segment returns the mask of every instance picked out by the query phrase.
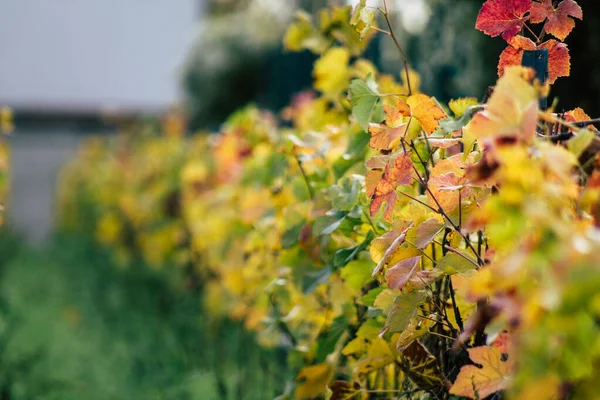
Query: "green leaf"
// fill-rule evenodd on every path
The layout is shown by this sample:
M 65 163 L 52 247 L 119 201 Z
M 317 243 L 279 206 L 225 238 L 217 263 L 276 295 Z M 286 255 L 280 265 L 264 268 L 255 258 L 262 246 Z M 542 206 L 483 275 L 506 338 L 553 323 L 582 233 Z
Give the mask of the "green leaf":
M 317 218 L 313 226 L 313 236 L 325 235 L 329 235 L 339 228 L 343 221 L 345 220 L 347 213 L 342 211 L 335 212 L 330 212 L 323 216 Z
M 360 291 L 362 287 L 372 279 L 371 276 L 372 261 L 365 259 L 361 259 L 352 261 L 345 266 L 341 271 L 341 277 L 350 287 L 356 291 Z
M 334 209 L 344 211 L 351 211 L 358 202 L 360 193 L 364 184 L 364 177 L 357 175 L 341 178 L 337 185 L 333 185 L 328 189 L 327 194 L 328 200 L 330 200 Z
M 302 222 L 293 226 L 284 232 L 281 239 L 281 245 L 283 249 L 288 249 L 296 245 L 299 241 L 300 234 L 302 229 L 305 225 L 305 222 Z
M 373 340 L 378 337 L 379 333 L 383 327 L 383 324 L 379 322 L 375 319 L 369 319 L 363 323 L 357 331 L 356 336 L 362 339 Z
M 331 326 L 327 330 L 317 341 L 317 346 L 316 361 L 319 363 L 324 362 L 328 355 L 335 351 L 336 346 L 339 340 L 346 330 L 349 323 L 345 315 L 343 315 L 334 319 Z
M 395 332 L 401 332 L 407 328 L 411 320 L 415 315 L 419 305 L 423 302 L 425 296 L 424 292 L 416 292 L 406 293 L 398 296 L 394 299 L 394 303 L 390 310 L 384 327 L 381 331 L 380 336 L 381 336 L 388 332 L 394 333 Z
M 302 290 L 305 295 L 312 292 L 320 285 L 328 282 L 331 276 L 331 268 L 328 266 L 318 270 L 308 273 L 303 276 L 302 285 Z
M 596 135 L 588 129 L 582 129 L 568 141 L 568 148 L 576 157 L 580 157 L 583 153 L 594 140 Z
M 341 249 L 336 252 L 333 258 L 333 266 L 335 270 L 339 269 L 347 264 L 351 261 L 357 258 L 360 252 L 365 250 L 371 242 L 375 237 L 374 233 L 370 230 L 369 232 L 363 241 L 359 245 L 349 248 Z
M 295 51 L 297 52 L 305 49 L 317 54 L 323 53 L 330 46 L 330 42 L 313 24 L 310 14 L 303 11 L 298 11 L 296 14 L 296 21 L 290 25 L 283 39 L 284 46 L 287 51 Z
M 358 33 L 359 31 L 361 39 L 370 31 L 374 18 L 374 12 L 366 8 L 366 0 L 360 0 L 359 4 L 355 7 L 350 23 L 353 27 L 354 25 Z
M 364 131 L 368 131 L 368 124 L 375 115 L 379 113 L 376 109 L 377 107 L 381 108 L 379 95 L 377 91 L 377 85 L 372 76 L 372 74 L 369 74 L 365 81 L 358 79 L 353 80 L 350 85 L 349 92 L 349 100 L 352 106 L 352 112 L 356 119 L 359 125 Z M 375 122 L 381 122 L 381 120 Z
M 477 269 L 475 260 L 466 255 L 464 256 L 468 258 L 473 261 L 472 262 L 457 254 L 453 253 L 449 253 L 437 261 L 436 268 L 440 270 L 444 273 L 448 275 L 452 275 L 457 273 L 461 275 L 467 276 L 471 276 L 475 273 L 476 267 Z
M 368 291 L 367 294 L 366 294 L 359 299 L 359 302 L 366 306 L 371 307 L 373 307 L 374 304 L 376 299 L 385 289 L 384 287 L 378 287 Z

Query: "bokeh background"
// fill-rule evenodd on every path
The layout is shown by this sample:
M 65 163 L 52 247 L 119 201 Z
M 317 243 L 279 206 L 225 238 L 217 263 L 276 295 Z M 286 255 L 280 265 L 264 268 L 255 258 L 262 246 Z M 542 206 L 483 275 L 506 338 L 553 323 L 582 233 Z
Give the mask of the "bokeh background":
M 191 132 L 214 131 L 232 111 L 251 102 L 277 113 L 289 103 L 293 94 L 311 86 L 314 54 L 283 52 L 282 40 L 286 27 L 299 7 L 311 13 L 335 1 L 311 0 L 59 0 L 2 0 L 0 4 L 0 104 L 13 108 L 16 128 L 11 138 L 11 191 L 7 206 L 7 223 L 0 248 L 0 399 L 95 399 L 212 398 L 259 399 L 281 391 L 282 355 L 259 350 L 237 324 L 225 320 L 218 326 L 204 324 L 200 305 L 194 293 L 178 293 L 164 272 L 139 268 L 115 273 L 109 257 L 81 238 L 65 238 L 55 234 L 55 188 L 60 167 L 72 156 L 83 139 L 91 136 L 110 137 L 118 128 L 133 121 L 152 120 L 175 109 L 185 112 Z M 482 0 L 394 0 L 394 21 L 412 66 L 421 76 L 421 89 L 443 101 L 460 96 L 482 97 L 496 79 L 496 64 L 504 42 L 487 37 L 473 28 Z M 578 0 L 586 14 L 567 41 L 571 51 L 571 79 L 558 81 L 551 92 L 565 111 L 581 105 L 592 117 L 600 117 L 600 7 L 596 0 Z M 367 49 L 368 58 L 383 71 L 400 75 L 401 64 L 393 44 L 382 35 Z

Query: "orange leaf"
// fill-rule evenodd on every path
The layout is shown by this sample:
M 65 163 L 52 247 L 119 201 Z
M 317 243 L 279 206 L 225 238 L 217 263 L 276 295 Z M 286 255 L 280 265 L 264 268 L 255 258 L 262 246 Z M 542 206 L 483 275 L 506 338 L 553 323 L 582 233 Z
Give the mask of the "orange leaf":
M 446 113 L 438 106 L 432 98 L 423 94 L 417 94 L 409 97 L 406 101 L 399 99 L 396 106 L 400 113 L 405 116 L 410 116 L 416 119 L 427 134 L 431 134 L 437 129 L 440 120 L 446 117 Z
M 534 23 L 541 23 L 547 20 L 545 27 L 545 31 L 553 35 L 562 41 L 567 37 L 575 26 L 575 22 L 571 17 L 581 19 L 583 18 L 583 13 L 581 7 L 573 0 L 565 0 L 560 3 L 556 9 L 553 6 L 553 0 L 541 0 L 541 2 L 534 2 L 531 9 L 530 21 Z
M 568 122 L 574 123 L 575 122 L 587 121 L 591 119 L 591 117 L 581 108 L 576 108 L 576 109 L 566 112 L 564 116 L 564 120 Z M 591 125 L 587 128 L 594 130 L 598 130 L 593 125 Z
M 369 132 L 371 135 L 369 146 L 377 150 L 391 150 L 396 142 L 403 136 L 406 130 L 406 124 L 393 128 L 383 124 L 379 124 L 369 123 Z
M 476 24 L 477 29 L 493 37 L 501 35 L 507 41 L 514 37 L 522 28 L 529 17 L 525 15 L 530 11 L 532 4 L 531 0 L 487 0 L 479 12 Z
M 447 159 L 439 161 L 432 170 L 428 184 L 429 188 L 428 197 L 431 204 L 435 204 L 434 197 L 445 212 L 450 212 L 459 205 L 459 195 L 458 191 L 461 190 L 463 199 L 467 197 L 472 193 L 472 188 L 465 186 L 468 180 L 465 176 L 465 169 L 471 160 L 463 161 L 463 154 L 458 154 Z
M 499 76 L 503 76 L 506 66 L 521 65 L 524 50 L 548 49 L 549 77 L 549 83 L 553 84 L 558 77 L 565 77 L 570 75 L 570 55 L 567 45 L 552 39 L 545 42 L 538 46 L 531 40 L 522 36 L 516 36 L 509 41 L 509 46 L 501 53 L 498 69 Z
M 403 124 L 403 120 L 404 116 L 397 107 L 385 103 L 384 108 L 385 116 L 386 114 L 385 121 L 386 125 L 390 127 L 397 127 Z
M 483 399 L 496 392 L 506 389 L 510 381 L 510 376 L 514 369 L 515 363 L 512 355 L 503 352 L 503 347 L 487 346 L 482 346 L 468 349 L 469 355 L 472 361 L 481 366 L 469 365 L 463 366 L 456 380 L 450 390 L 451 394 L 462 396 L 474 399 L 479 398 Z
M 387 202 L 385 213 L 385 219 L 391 221 L 393 210 L 397 197 L 395 190 L 397 186 L 412 183 L 413 164 L 409 154 L 398 154 L 389 156 L 376 156 L 367 161 L 366 166 L 371 169 L 366 176 L 366 189 L 367 195 L 372 201 L 370 211 L 372 216 L 378 212 L 384 202 Z

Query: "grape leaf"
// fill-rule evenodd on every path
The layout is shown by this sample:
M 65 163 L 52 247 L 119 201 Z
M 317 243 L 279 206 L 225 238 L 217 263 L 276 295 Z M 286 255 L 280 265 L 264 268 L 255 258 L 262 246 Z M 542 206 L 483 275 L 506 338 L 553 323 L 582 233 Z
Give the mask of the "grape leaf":
M 342 211 L 350 211 L 357 205 L 364 180 L 363 180 L 362 176 L 356 175 L 341 178 L 337 185 L 331 186 L 327 191 L 328 200 L 330 200 L 334 209 Z
M 576 122 L 587 121 L 591 119 L 591 118 L 583 109 L 578 107 L 570 111 L 566 112 L 564 116 L 564 120 L 568 122 Z M 592 130 L 597 130 L 595 126 L 593 125 L 588 125 L 588 128 Z
M 365 81 L 358 79 L 352 80 L 351 84 L 350 84 L 348 97 L 352 107 L 352 113 L 356 119 L 359 125 L 364 131 L 368 131 L 368 125 L 373 116 L 377 114 L 377 108 L 381 106 L 376 82 L 374 80 L 372 74 L 368 74 Z M 380 122 L 380 120 L 375 122 Z
M 349 262 L 345 267 L 341 269 L 341 277 L 350 287 L 356 291 L 360 291 L 363 286 L 371 280 L 372 262 L 369 260 L 360 259 Z
M 400 335 L 396 343 L 396 347 L 399 352 L 401 352 L 407 348 L 411 343 L 429 333 L 429 328 L 435 323 L 433 314 L 429 319 L 419 319 L 415 318 L 411 319 L 407 327 Z
M 448 253 L 437 261 L 436 268 L 442 271 L 446 274 L 451 275 L 455 273 L 465 276 L 473 276 L 475 273 L 477 268 L 477 264 L 475 260 L 468 256 L 463 257 L 457 254 L 453 253 Z M 468 257 L 471 261 L 468 260 L 464 257 Z
M 422 303 L 425 298 L 425 294 L 422 292 L 414 291 L 409 293 L 405 293 L 395 298 L 392 306 L 388 314 L 385 325 L 379 334 L 382 336 L 388 332 L 402 332 L 408 325 L 418 310 L 418 306 Z
M 485 398 L 494 393 L 503 390 L 507 388 L 510 381 L 510 376 L 514 369 L 515 364 L 513 356 L 503 352 L 504 348 L 492 346 L 482 346 L 468 349 L 469 355 L 472 361 L 482 367 L 471 365 L 463 366 L 456 380 L 450 390 L 451 394 L 462 396 L 474 399 L 479 398 Z
M 300 381 L 296 389 L 295 396 L 299 399 L 310 399 L 318 396 L 324 393 L 326 388 L 333 376 L 333 369 L 328 364 L 324 363 L 303 368 L 299 373 L 296 380 Z
M 373 231 L 369 231 L 364 240 L 358 245 L 353 247 L 340 249 L 335 252 L 332 263 L 335 270 L 336 269 L 341 268 L 358 257 L 358 255 L 368 247 L 374 238 L 374 234 Z
M 567 45 L 552 39 L 540 44 L 539 46 L 529 39 L 519 35 L 509 41 L 509 46 L 501 53 L 498 68 L 498 72 L 499 76 L 503 76 L 505 70 L 508 66 L 521 65 L 524 50 L 548 49 L 549 84 L 553 84 L 558 77 L 565 77 L 570 75 L 570 55 Z
M 328 387 L 331 392 L 329 397 L 326 396 L 326 400 L 349 400 L 356 397 L 358 392 L 360 391 L 360 384 L 356 382 L 351 383 L 344 381 L 334 381 Z
M 568 141 L 568 148 L 575 156 L 579 158 L 584 152 L 596 139 L 596 135 L 591 131 L 587 129 L 582 129 Z
M 399 114 L 406 117 L 411 117 L 417 120 L 421 126 L 422 129 L 429 135 L 435 131 L 439 125 L 440 120 L 446 117 L 446 113 L 438 106 L 433 98 L 423 94 L 417 94 L 409 97 L 406 101 L 399 99 L 396 105 Z
M 377 124 L 371 123 L 368 128 L 371 135 L 369 146 L 377 150 L 392 150 L 399 141 L 404 135 L 406 131 L 406 124 L 399 127 L 390 127 L 384 124 Z
M 371 29 L 372 24 L 375 16 L 373 11 L 367 8 L 366 7 L 366 0 L 360 0 L 360 1 L 355 8 L 350 21 L 350 25 L 354 26 L 356 30 L 360 35 L 361 41 L 368 34 Z
M 402 355 L 409 363 L 409 368 L 402 368 L 408 376 L 418 387 L 436 394 L 433 398 L 438 398 L 444 389 L 444 385 L 442 379 L 442 373 L 438 361 L 425 347 L 425 346 L 417 341 L 414 341 L 402 351 Z
M 507 68 L 504 74 L 499 80 L 492 95 L 489 100 L 484 111 L 477 113 L 464 129 L 465 133 L 469 138 L 472 134 L 479 140 L 490 137 L 514 137 L 520 140 L 528 142 L 535 138 L 536 132 L 538 101 L 538 94 L 535 88 L 529 83 L 534 71 L 521 67 L 512 66 Z
M 421 256 L 415 256 L 399 262 L 388 270 L 385 275 L 385 278 L 389 288 L 401 290 L 409 283 L 412 288 L 417 289 L 421 289 L 427 285 L 438 280 L 441 274 L 438 270 L 418 270 L 420 259 L 421 261 Z
M 400 185 L 412 184 L 413 163 L 409 154 L 403 153 L 387 156 L 376 156 L 367 161 L 366 166 L 370 169 L 367 173 L 366 178 L 366 191 L 367 197 L 371 199 L 370 213 L 372 217 L 378 212 L 384 202 L 387 202 L 384 216 L 387 221 L 391 221 L 395 204 L 397 200 L 396 187 Z
M 541 0 L 541 2 L 534 2 L 531 9 L 530 21 L 533 23 L 541 23 L 547 20 L 544 26 L 545 31 L 553 35 L 562 41 L 570 34 L 575 25 L 573 18 L 583 19 L 583 13 L 581 7 L 573 0 L 563 0 L 555 9 L 553 5 L 553 0 Z
M 288 29 L 283 39 L 284 46 L 287 51 L 299 51 L 306 49 L 318 54 L 322 53 L 329 47 L 330 43 L 328 39 L 313 25 L 310 14 L 299 10 L 296 14 L 296 20 Z
M 419 261 L 421 260 L 421 256 L 417 256 L 401 261 L 386 271 L 385 278 L 389 288 L 401 290 L 412 277 L 415 273 L 419 265 Z
M 465 173 L 465 169 L 471 160 L 464 161 L 462 153 L 443 160 L 439 161 L 431 171 L 430 178 L 428 183 L 429 187 L 428 196 L 430 204 L 440 205 L 443 210 L 450 212 L 459 205 L 459 195 L 458 191 L 461 191 L 462 197 L 465 198 L 471 194 L 472 190 L 468 185 L 468 181 Z
M 431 139 L 431 138 L 427 140 L 431 146 L 440 148 L 447 149 L 460 143 L 461 142 L 461 138 L 457 138 Z
M 416 248 L 423 249 L 429 245 L 444 226 L 444 223 L 439 221 L 437 218 L 430 218 L 417 226 L 417 236 L 414 243 Z
M 468 97 L 466 98 L 462 98 L 451 100 L 448 105 L 451 110 L 456 118 L 459 118 L 465 115 L 470 108 L 478 105 L 479 103 L 478 99 L 473 97 Z
M 328 50 L 315 62 L 313 75 L 315 79 L 314 87 L 327 96 L 334 97 L 340 94 L 347 86 L 348 72 L 348 65 L 350 57 L 350 53 L 347 49 L 339 47 L 335 47 Z
M 476 24 L 477 29 L 493 37 L 501 35 L 503 39 L 508 41 L 516 35 L 522 28 L 524 24 L 528 19 L 527 13 L 531 10 L 532 3 L 531 0 L 489 0 L 484 3 L 479 13 Z

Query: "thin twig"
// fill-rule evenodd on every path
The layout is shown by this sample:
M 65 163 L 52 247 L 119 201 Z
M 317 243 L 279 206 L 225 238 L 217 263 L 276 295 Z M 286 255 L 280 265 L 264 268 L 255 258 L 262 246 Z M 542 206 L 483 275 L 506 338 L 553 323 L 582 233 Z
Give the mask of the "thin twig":
M 315 200 L 314 199 L 314 193 L 311 185 L 307 175 L 303 167 L 301 160 L 294 154 L 293 154 L 298 166 L 305 181 L 309 194 L 311 201 Z
M 437 210 L 431 206 L 420 200 L 404 192 L 400 191 L 399 193 L 415 201 L 428 208 L 434 212 L 438 213 L 438 210 Z
M 385 19 L 389 29 L 389 35 L 394 42 L 399 52 L 403 62 L 405 69 L 406 80 L 409 96 L 412 95 L 412 89 L 410 81 L 409 68 L 409 64 L 406 56 L 393 29 L 389 16 L 388 6 L 387 4 L 387 0 L 383 0 L 384 10 L 379 9 L 382 13 Z
M 445 249 L 453 253 L 458 255 L 471 263 L 476 267 L 479 268 L 479 265 L 474 261 L 458 251 L 450 246 L 446 245 L 445 244 Z

